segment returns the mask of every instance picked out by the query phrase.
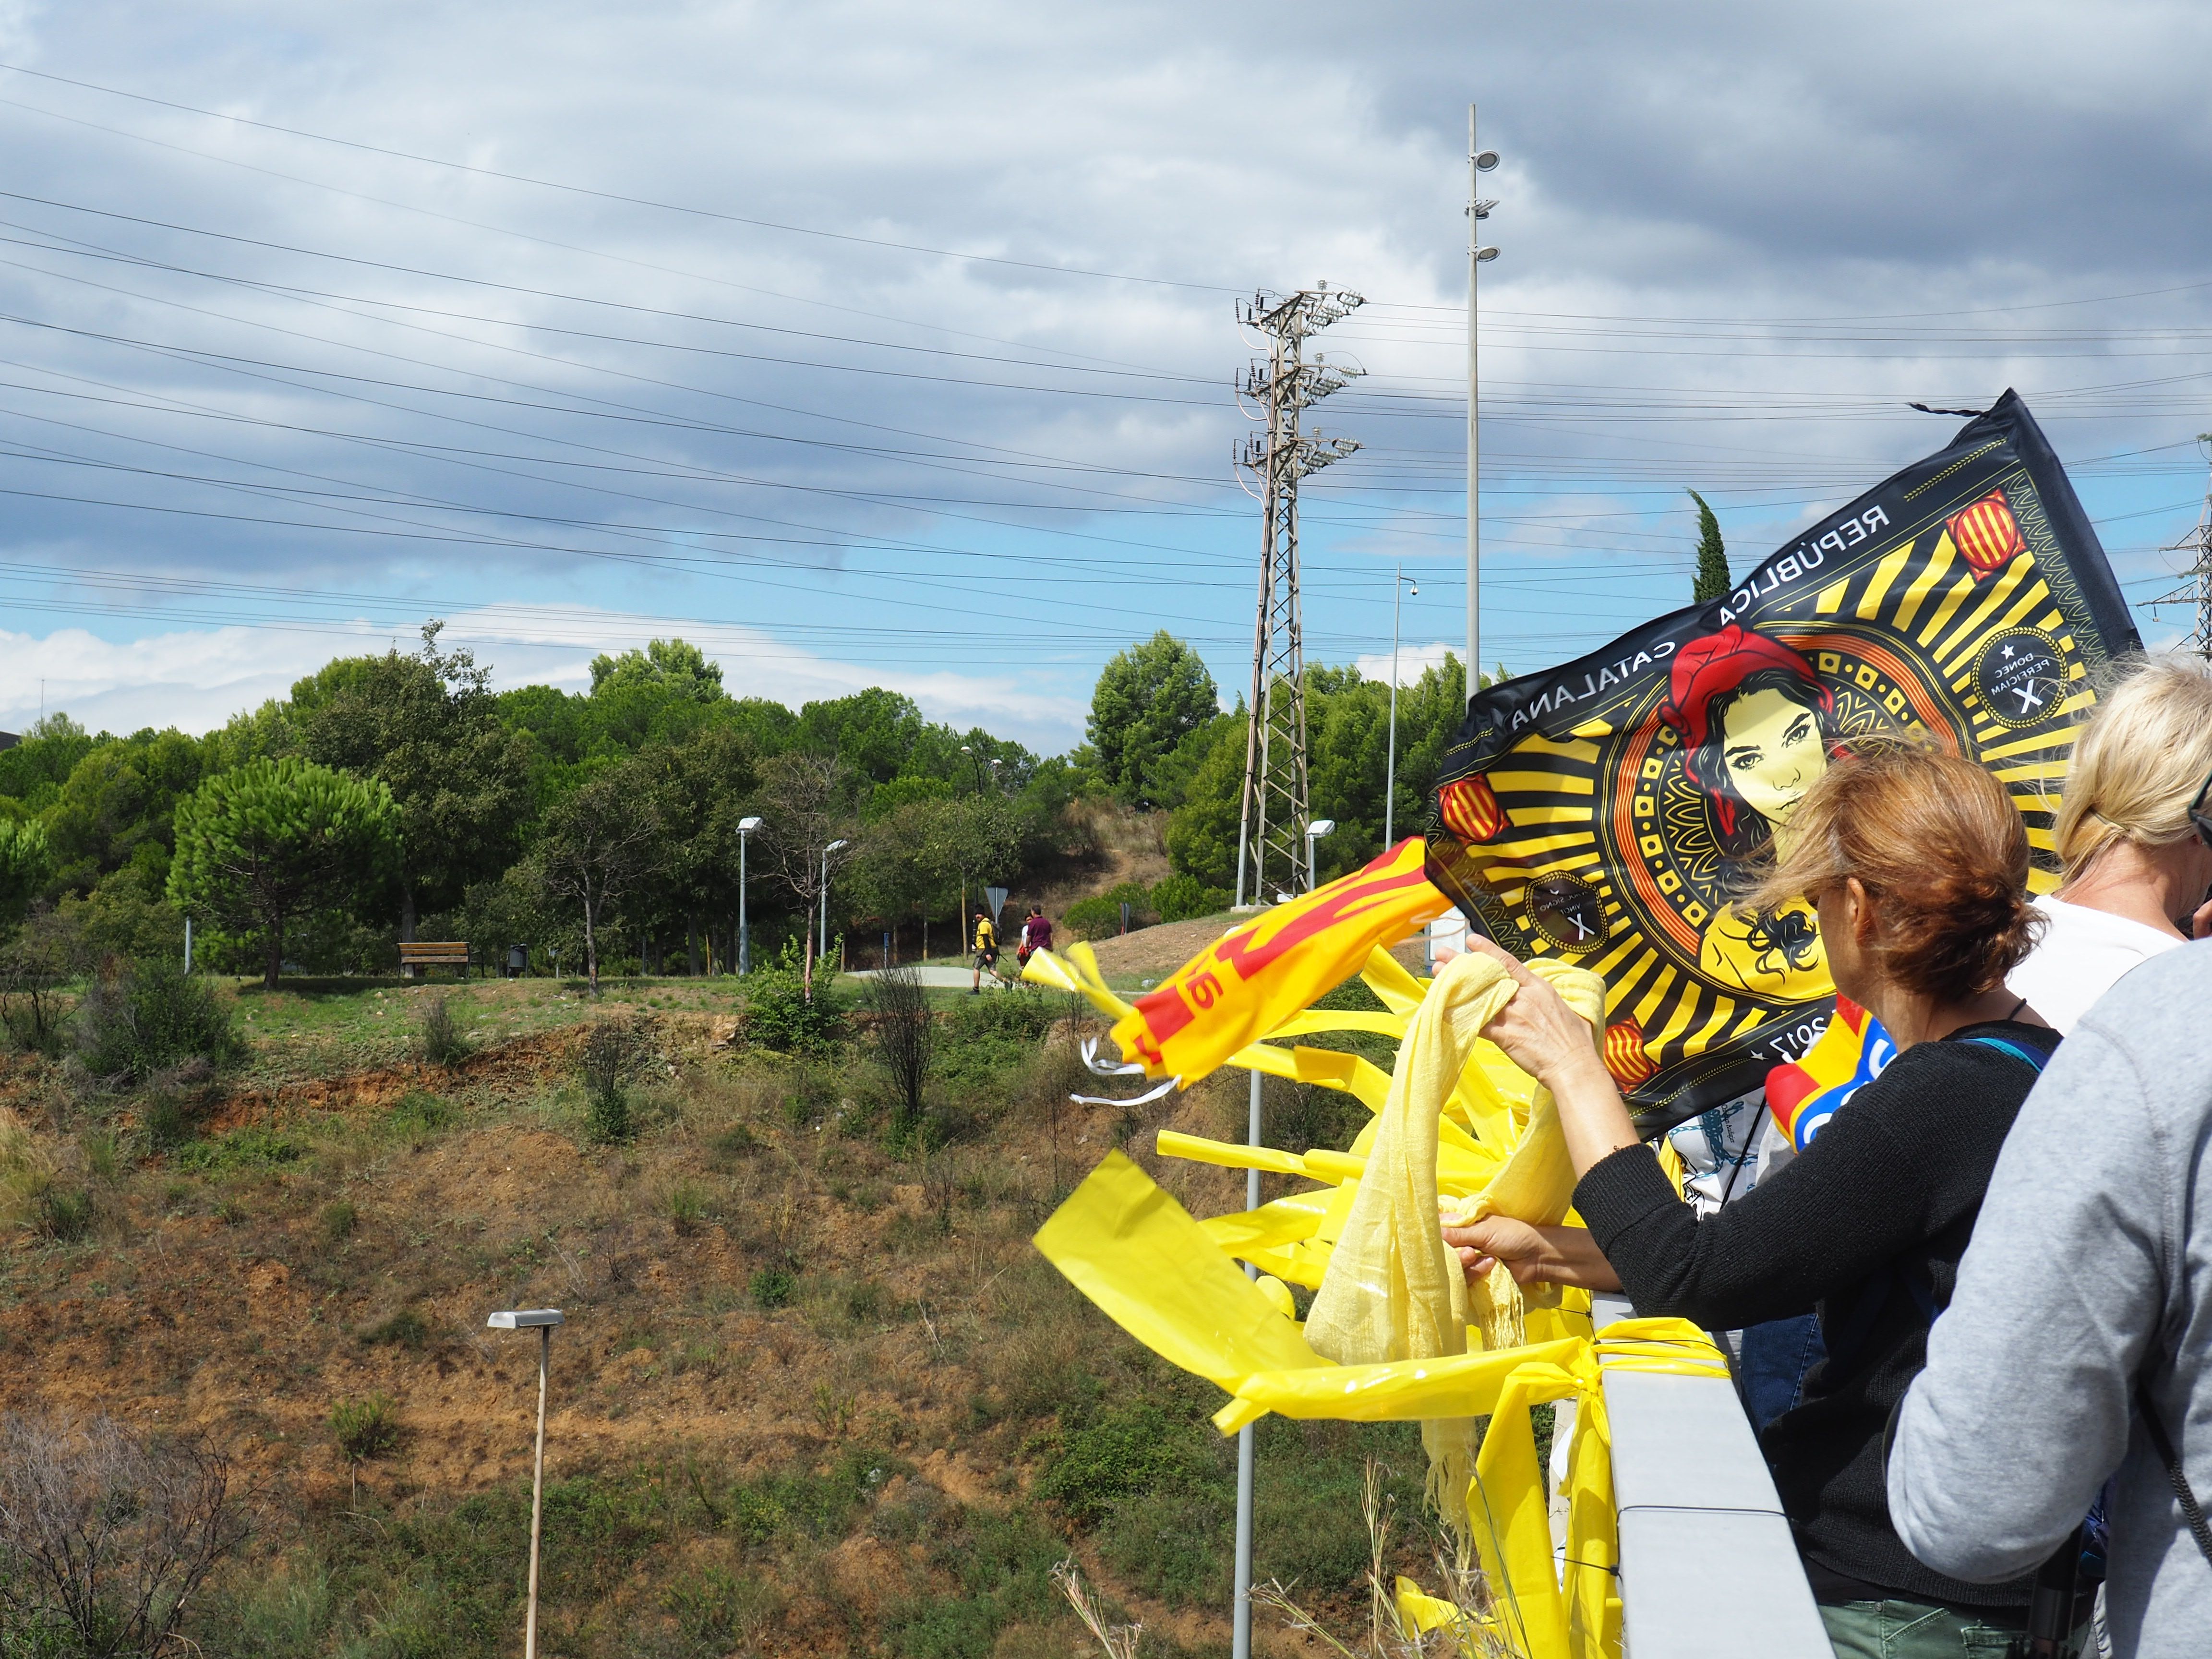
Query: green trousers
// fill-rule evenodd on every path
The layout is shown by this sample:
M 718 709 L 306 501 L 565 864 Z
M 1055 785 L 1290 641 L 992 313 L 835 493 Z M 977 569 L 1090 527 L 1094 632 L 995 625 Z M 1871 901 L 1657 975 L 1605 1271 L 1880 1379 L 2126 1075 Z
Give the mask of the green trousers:
M 1998 1659 L 2025 1648 L 2025 1624 L 2008 1621 L 1989 1622 L 1971 1613 L 1937 1606 L 1899 1600 L 1821 1605 L 1819 1608 L 1838 1659 L 1964 1659 L 1965 1655 Z M 2073 1634 L 2075 1653 L 2086 1651 L 2087 1623 Z

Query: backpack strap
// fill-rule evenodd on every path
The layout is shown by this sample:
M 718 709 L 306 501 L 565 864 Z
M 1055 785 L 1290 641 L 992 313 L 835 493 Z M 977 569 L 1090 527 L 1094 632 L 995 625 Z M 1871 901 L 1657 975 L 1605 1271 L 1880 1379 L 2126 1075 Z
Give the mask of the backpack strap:
M 2212 1529 L 2188 1481 L 2183 1466 L 2159 1418 L 2142 1378 L 2136 1379 L 2136 1403 L 2151 1443 L 2164 1466 L 2185 1521 L 2200 1552 L 2212 1564 Z
M 1900 1287 L 1911 1301 L 1923 1323 L 1931 1326 L 1939 1312 L 1931 1285 L 1892 1263 L 1878 1283 L 1880 1288 L 1862 1297 L 1853 1306 L 1850 1317 L 1831 1335 L 1824 1331 L 1832 1356 L 1840 1364 L 1849 1364 L 1882 1314 L 1891 1293 Z M 1991 1036 L 1974 1036 L 1959 1040 L 1996 1049 L 2021 1061 L 2039 1074 L 2049 1057 L 2027 1045 Z
M 2021 1061 L 2039 1074 L 2047 1062 L 2048 1056 L 2027 1046 L 2007 1039 L 1987 1036 L 1965 1037 L 1961 1041 L 2001 1051 Z

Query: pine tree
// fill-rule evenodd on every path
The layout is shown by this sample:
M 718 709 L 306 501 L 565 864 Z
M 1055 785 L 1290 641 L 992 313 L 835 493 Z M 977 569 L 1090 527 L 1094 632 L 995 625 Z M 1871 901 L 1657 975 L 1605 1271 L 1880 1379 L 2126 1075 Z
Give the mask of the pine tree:
M 1697 566 L 1693 581 L 1693 601 L 1699 603 L 1726 595 L 1732 584 L 1724 546 L 1717 518 L 1703 497 L 1694 489 L 1688 490 L 1698 510 L 1699 536 Z

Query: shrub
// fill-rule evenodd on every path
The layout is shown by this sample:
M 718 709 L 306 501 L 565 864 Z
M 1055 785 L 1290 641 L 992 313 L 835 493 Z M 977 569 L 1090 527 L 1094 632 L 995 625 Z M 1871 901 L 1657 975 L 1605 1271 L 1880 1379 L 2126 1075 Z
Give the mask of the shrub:
M 410 1091 L 389 1109 L 386 1121 L 398 1135 L 417 1144 L 451 1127 L 459 1118 L 459 1109 L 451 1101 L 422 1091 Z
M 1056 1610 L 1051 1571 L 1066 1554 L 1066 1543 L 1047 1532 L 1032 1516 L 1018 1511 L 1001 1515 L 976 1509 L 960 1510 L 949 1525 L 941 1525 L 928 1552 L 930 1565 L 954 1578 L 958 1588 L 956 1595 L 918 1594 L 892 1604 L 884 1615 L 884 1630 L 891 1651 L 905 1659 L 956 1659 L 1006 1650 L 998 1645 L 1000 1633 L 1013 1620 L 1044 1619 Z
M 403 1435 L 394 1401 L 381 1394 L 373 1394 L 363 1398 L 339 1402 L 331 1413 L 330 1426 L 336 1448 L 349 1463 L 356 1464 L 388 1455 L 398 1449 Z
M 1260 1429 L 1255 1510 L 1255 1552 L 1285 1583 L 1295 1583 L 1316 1597 L 1359 1591 L 1370 1559 L 1370 1539 L 1358 1521 L 1370 1462 L 1383 1494 L 1394 1502 L 1401 1517 L 1420 1517 L 1426 1458 L 1418 1444 L 1418 1427 L 1408 1424 L 1291 1424 L 1279 1419 Z
M 750 1157 L 760 1150 L 761 1143 L 746 1125 L 740 1122 L 732 1124 L 713 1138 L 708 1143 L 709 1161 L 717 1168 L 728 1169 L 742 1159 Z
M 1061 1012 L 1061 1004 L 1035 988 L 1024 986 L 990 997 L 959 1000 L 952 1011 L 941 1044 L 938 1072 L 955 1097 L 972 1101 L 981 1091 L 994 1088 L 1029 1063 L 1038 1044 Z
M 1062 918 L 1062 930 L 1075 939 L 1091 940 L 1115 936 L 1121 931 L 1118 903 L 1102 896 L 1091 896 L 1069 904 Z
M 41 1423 L 11 1415 L 0 1423 L 0 1570 L 7 1587 L 10 1654 L 126 1656 L 166 1652 L 195 1590 L 247 1534 L 245 1512 L 228 1490 L 227 1462 L 192 1437 L 141 1438 L 105 1417 L 84 1424 Z
M 65 1187 L 49 1179 L 38 1183 L 32 1195 L 32 1218 L 33 1230 L 41 1237 L 61 1243 L 79 1242 L 90 1232 L 94 1217 L 94 1195 L 88 1190 Z
M 325 1243 L 334 1245 L 343 1242 L 352 1235 L 357 1224 L 357 1212 L 354 1205 L 345 1200 L 337 1200 L 325 1206 L 319 1217 L 320 1231 Z
M 447 997 L 441 995 L 429 998 L 422 1012 L 415 1044 L 416 1056 L 424 1063 L 447 1068 L 468 1057 L 472 1048 L 455 1022 Z
M 157 1153 L 167 1152 L 192 1139 L 195 1125 L 184 1101 L 173 1093 L 161 1092 L 146 1098 L 139 1109 L 139 1121 L 149 1151 Z
M 114 975 L 96 977 L 88 988 L 75 1018 L 75 1035 L 78 1057 L 88 1073 L 103 1087 L 121 1089 L 141 1086 L 161 1073 L 206 1071 L 241 1056 L 246 1052 L 231 1013 L 205 976 L 186 975 L 179 964 L 154 961 L 131 964 Z
M 1231 1590 L 1231 1548 L 1235 1507 L 1233 1497 L 1212 1492 L 1197 1498 L 1182 1493 L 1152 1492 L 1133 1495 L 1115 1508 L 1103 1524 L 1099 1540 L 1103 1559 L 1132 1587 L 1176 1607 L 1221 1601 Z M 1346 1531 L 1358 1530 L 1340 1510 L 1331 1516 L 1328 1525 Z M 1364 1532 L 1358 1537 L 1362 1551 L 1367 1546 Z
M 302 1146 L 266 1126 L 246 1126 L 212 1141 L 193 1141 L 178 1147 L 173 1154 L 175 1168 L 194 1173 L 216 1174 L 266 1170 L 297 1161 L 305 1154 Z
M 794 1300 L 798 1288 L 796 1277 L 786 1268 L 772 1267 L 758 1270 L 752 1274 L 749 1286 L 750 1292 L 757 1304 L 764 1310 L 773 1310 L 787 1306 Z
M 872 1040 L 878 1060 L 890 1081 L 895 1097 L 892 1132 L 894 1140 L 910 1141 L 922 1129 L 925 1091 L 937 1038 L 937 1023 L 919 977 L 912 969 L 902 966 L 881 972 L 869 981 L 865 1001 L 872 1018 Z
M 430 1327 L 414 1309 L 404 1309 L 390 1318 L 359 1333 L 359 1341 L 370 1346 L 399 1346 L 417 1352 L 426 1346 L 431 1335 Z
M 811 1054 L 835 1045 L 851 1035 L 847 1007 L 836 994 L 828 974 L 817 973 L 811 1000 L 806 993 L 799 945 L 787 942 L 776 966 L 756 969 L 745 981 L 744 1036 L 750 1045 L 787 1054 Z
M 680 1233 L 690 1233 L 706 1223 L 709 1218 L 709 1206 L 707 1193 L 696 1184 L 688 1182 L 678 1182 L 669 1192 L 665 1201 L 665 1211 L 676 1231 Z
M 1230 890 L 1207 884 L 1194 875 L 1171 875 L 1153 886 L 1150 902 L 1164 923 L 1196 919 L 1228 911 L 1234 900 Z
M 1301 1083 L 1274 1086 L 1266 1107 L 1267 1145 L 1297 1154 L 1316 1147 L 1339 1150 L 1347 1147 L 1357 1133 L 1373 1118 L 1357 1098 L 1345 1091 Z
M 678 1577 L 663 1594 L 662 1607 L 675 1618 L 684 1638 L 699 1650 L 720 1654 L 735 1647 L 744 1647 L 781 1614 L 784 1599 L 774 1587 L 750 1577 L 739 1577 L 720 1567 L 711 1567 Z
M 1079 1527 L 1095 1526 L 1120 1500 L 1150 1492 L 1187 1493 L 1219 1482 L 1219 1473 L 1206 1457 L 1200 1431 L 1187 1419 L 1174 1417 L 1156 1404 L 1139 1403 L 1107 1412 L 1089 1425 L 1066 1432 L 1052 1443 L 1035 1488 L 1038 1494 L 1058 1504 Z
M 641 1068 L 649 1053 L 643 1030 L 635 1020 L 610 1016 L 595 1021 L 585 1041 L 579 1066 L 586 1092 L 586 1124 L 591 1139 L 604 1144 L 620 1144 L 631 1139 L 634 1133 L 628 1085 Z
M 83 971 L 87 949 L 76 918 L 46 910 L 31 916 L 0 951 L 0 1020 L 9 1038 L 21 1048 L 53 1057 L 61 1053 L 66 1036 L 67 983 Z

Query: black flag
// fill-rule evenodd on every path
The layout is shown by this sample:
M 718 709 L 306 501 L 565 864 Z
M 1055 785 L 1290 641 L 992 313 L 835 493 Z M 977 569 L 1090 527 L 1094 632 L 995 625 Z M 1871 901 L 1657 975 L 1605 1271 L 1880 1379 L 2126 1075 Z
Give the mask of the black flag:
M 1426 873 L 1481 930 L 1519 955 L 1564 957 L 1601 974 L 1607 988 L 1604 1055 L 1646 1135 L 1760 1085 L 1770 1067 L 1800 1056 L 1826 1026 L 1834 994 L 1808 905 L 1760 915 L 1735 907 L 1808 787 L 1853 740 L 1886 732 L 1935 741 L 1985 764 L 2014 796 L 2037 853 L 2048 854 L 2057 794 L 2100 663 L 2140 645 L 2124 599 L 2075 494 L 2023 402 L 2010 392 L 1939 453 L 1894 475 L 1771 556 L 1725 597 L 1659 618 L 1578 661 L 1480 692 L 1441 772 L 1426 832 Z M 2032 885 L 2046 891 L 2056 878 L 2039 868 Z

